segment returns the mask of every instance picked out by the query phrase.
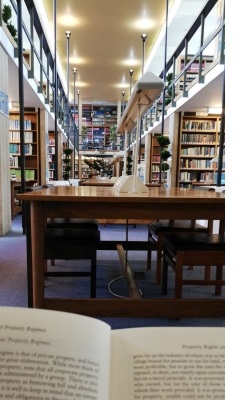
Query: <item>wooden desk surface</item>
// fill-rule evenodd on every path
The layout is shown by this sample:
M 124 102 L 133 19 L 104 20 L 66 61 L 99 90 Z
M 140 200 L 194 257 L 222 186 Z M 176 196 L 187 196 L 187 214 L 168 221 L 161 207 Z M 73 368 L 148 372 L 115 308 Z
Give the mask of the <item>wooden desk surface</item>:
M 85 186 L 87 187 L 75 186 L 58 186 L 54 188 L 45 188 L 35 191 L 18 194 L 17 198 L 25 201 L 29 201 L 33 204 L 38 204 L 43 202 L 43 214 L 48 217 L 63 217 L 102 218 L 113 219 L 165 219 L 169 218 L 180 219 L 202 219 L 223 220 L 225 217 L 225 194 L 199 190 L 173 188 L 167 189 L 163 188 L 149 188 L 148 192 L 144 193 L 118 193 L 113 188 L 107 187 Z
M 188 189 L 172 188 L 149 188 L 148 192 L 144 193 L 137 192 L 121 193 L 116 192 L 113 188 L 103 188 L 100 186 L 87 186 L 84 188 L 80 186 L 58 186 L 54 188 L 45 188 L 17 195 L 20 200 L 33 201 L 61 201 L 62 199 L 66 202 L 92 202 L 101 201 L 106 203 L 114 201 L 121 202 L 136 202 L 140 203 L 155 202 L 171 203 L 178 202 L 188 203 L 189 202 L 194 202 L 220 204 L 224 204 L 225 196 L 223 193 L 214 193 L 209 191 Z

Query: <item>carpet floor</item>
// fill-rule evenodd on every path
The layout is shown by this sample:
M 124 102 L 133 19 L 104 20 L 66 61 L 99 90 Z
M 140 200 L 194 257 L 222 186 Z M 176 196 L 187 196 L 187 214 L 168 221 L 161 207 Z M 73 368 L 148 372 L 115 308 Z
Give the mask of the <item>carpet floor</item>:
M 0 306 L 12 306 L 27 307 L 27 282 L 26 237 L 22 232 L 21 215 L 15 217 L 12 223 L 12 231 L 4 237 L 0 237 Z M 98 251 L 97 253 L 97 298 L 104 298 L 121 297 L 121 301 L 128 296 L 126 283 L 123 276 L 117 251 Z M 155 319 L 149 318 L 105 318 L 101 320 L 105 320 L 113 328 L 124 328 L 150 326 L 225 326 L 225 319 L 221 318 L 198 318 L 194 319 L 188 318 L 177 320 L 162 318 Z M 153 252 L 152 270 L 146 270 L 146 251 L 128 251 L 128 261 L 135 274 L 136 280 L 143 297 L 161 297 L 160 288 L 155 282 L 155 262 L 156 256 Z M 45 283 L 45 296 L 49 298 L 58 297 L 80 298 L 89 297 L 89 278 L 63 277 L 49 277 Z M 90 265 L 89 260 L 56 260 L 56 265 L 52 267 L 48 260 L 48 270 L 63 270 L 67 271 L 87 269 Z M 100 225 L 101 239 L 106 240 L 124 240 L 126 235 L 124 225 Z M 183 292 L 183 298 L 215 298 L 212 286 L 185 286 Z M 147 240 L 147 226 L 135 226 L 129 226 L 128 240 Z M 174 273 L 169 271 L 170 276 L 168 293 L 167 297 L 173 297 Z M 201 267 L 195 267 L 194 271 L 186 270 L 187 276 L 195 277 L 201 271 Z

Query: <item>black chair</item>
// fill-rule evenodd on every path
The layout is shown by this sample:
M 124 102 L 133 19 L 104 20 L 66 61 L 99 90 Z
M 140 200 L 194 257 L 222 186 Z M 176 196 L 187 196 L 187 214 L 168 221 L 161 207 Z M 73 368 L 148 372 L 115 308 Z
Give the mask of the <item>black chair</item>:
M 165 237 L 170 233 L 182 233 L 180 232 L 192 233 L 203 232 L 208 233 L 210 228 L 202 226 L 191 220 L 159 220 L 148 223 L 148 235 L 147 258 L 147 269 L 151 269 L 152 251 L 156 249 L 156 261 L 157 259 L 156 268 L 156 283 L 159 284 L 161 283 L 161 267 L 163 248 L 163 242 Z
M 167 294 L 168 272 L 169 265 L 171 266 L 175 273 L 175 298 L 181 298 L 183 285 L 211 285 L 215 286 L 215 294 L 220 296 L 222 288 L 225 284 L 223 277 L 223 268 L 225 264 L 225 236 L 220 234 L 194 233 L 195 234 L 185 233 L 168 234 L 164 240 L 163 262 L 162 273 L 162 294 Z M 185 279 L 183 275 L 184 266 L 202 266 L 202 273 L 204 271 L 204 277 L 200 279 Z M 215 276 L 212 277 L 212 266 L 216 266 Z
M 60 228 L 50 227 L 45 229 L 44 242 L 44 260 L 66 259 L 64 260 L 90 259 L 91 263 L 91 271 L 55 271 L 47 271 L 47 264 L 45 264 L 45 277 L 47 278 L 51 276 L 56 277 L 90 277 L 90 295 L 92 298 L 96 297 L 96 257 L 100 242 L 100 231 L 96 229 L 80 228 L 68 228 L 62 227 Z
M 97 250 L 100 244 L 100 232 L 98 229 L 98 223 L 96 219 L 66 218 L 48 218 L 45 225 L 44 242 L 45 276 L 47 278 L 51 276 L 54 277 L 90 277 L 90 297 L 96 297 L 96 260 Z M 68 260 L 73 259 L 90 259 L 91 263 L 91 271 L 69 271 L 47 271 L 47 260 L 51 260 L 51 264 L 55 265 L 55 259 L 64 259 Z M 27 188 L 26 191 L 32 191 L 42 189 L 44 186 L 36 186 L 38 187 Z M 32 293 L 29 291 L 29 297 L 32 297 Z M 32 286 L 31 280 L 28 286 Z M 54 187 L 53 185 L 48 187 Z

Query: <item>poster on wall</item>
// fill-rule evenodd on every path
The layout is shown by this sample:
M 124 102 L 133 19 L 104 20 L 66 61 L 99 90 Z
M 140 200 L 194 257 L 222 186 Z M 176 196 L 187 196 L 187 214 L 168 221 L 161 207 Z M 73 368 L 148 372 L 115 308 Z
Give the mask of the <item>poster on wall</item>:
M 138 174 L 139 178 L 143 181 L 144 184 L 145 180 L 144 173 L 145 169 L 145 165 L 141 164 L 138 164 L 137 166 Z
M 8 96 L 4 91 L 0 90 L 0 113 L 5 115 L 8 116 L 9 114 L 9 101 Z

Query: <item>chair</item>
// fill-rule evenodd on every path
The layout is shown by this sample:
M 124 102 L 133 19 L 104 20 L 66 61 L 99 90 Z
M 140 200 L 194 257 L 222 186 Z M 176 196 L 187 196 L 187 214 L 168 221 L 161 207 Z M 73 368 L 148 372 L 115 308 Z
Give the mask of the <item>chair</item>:
M 45 262 L 45 276 L 47 277 L 51 276 L 56 277 L 78 277 L 82 276 L 86 277 L 90 277 L 90 295 L 92 298 L 96 297 L 96 259 L 97 249 L 99 248 L 100 240 L 100 231 L 96 229 L 86 228 L 49 227 L 45 229 L 44 242 L 44 259 L 47 260 L 63 259 L 67 260 L 72 259 L 90 259 L 91 263 L 91 271 L 78 271 L 74 272 L 60 271 L 52 272 L 54 271 L 47 271 L 47 267 Z
M 209 232 L 209 228 L 202 226 L 191 220 L 159 220 L 148 223 L 148 235 L 147 258 L 147 270 L 151 269 L 152 250 L 156 250 L 157 261 L 156 266 L 156 283 L 161 285 L 161 265 L 163 249 L 163 241 L 166 235 L 170 233 L 174 233 L 187 232 L 191 233 L 200 232 Z
M 225 236 L 220 234 L 194 233 L 195 234 L 185 233 L 174 233 L 166 236 L 164 240 L 163 262 L 162 273 L 162 294 L 167 294 L 168 272 L 168 267 L 171 266 L 175 273 L 175 298 L 181 298 L 183 285 L 211 285 L 215 286 L 215 294 L 220 296 L 222 288 L 225 284 L 223 277 L 223 267 L 225 264 Z M 205 266 L 204 277 L 203 279 L 185 279 L 183 276 L 183 268 L 185 265 L 192 266 Z M 216 271 L 215 278 L 211 278 L 211 266 L 216 266 Z
M 96 253 L 100 243 L 100 232 L 98 229 L 98 222 L 94 219 L 70 218 L 48 218 L 45 225 L 44 246 L 45 272 L 46 277 L 52 276 L 55 277 L 68 277 L 83 276 L 90 277 L 91 281 L 90 286 L 90 297 L 96 297 Z M 64 272 L 56 271 L 57 272 L 47 271 L 47 260 L 51 260 L 51 264 L 55 265 L 55 259 L 90 259 L 91 263 L 91 271 Z M 38 187 L 27 188 L 26 191 L 38 190 L 43 188 L 43 186 L 36 186 Z M 54 187 L 54 185 L 48 185 L 45 187 Z M 64 180 L 61 184 L 65 185 Z M 59 185 L 60 181 L 56 183 Z
M 54 218 L 52 219 L 48 218 L 47 221 L 46 226 L 47 228 L 72 229 L 77 229 L 94 230 L 98 230 L 98 221 L 95 219 L 70 218 Z M 68 186 L 70 185 L 68 181 L 52 181 L 52 183 L 46 185 L 47 189 L 49 187 L 53 187 L 62 185 L 64 186 Z M 55 259 L 51 259 L 51 265 L 55 266 Z

